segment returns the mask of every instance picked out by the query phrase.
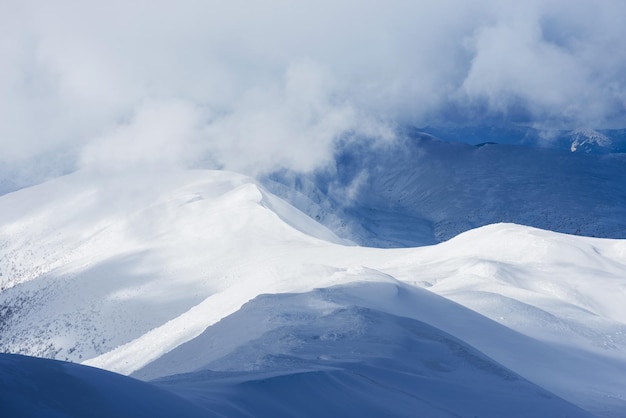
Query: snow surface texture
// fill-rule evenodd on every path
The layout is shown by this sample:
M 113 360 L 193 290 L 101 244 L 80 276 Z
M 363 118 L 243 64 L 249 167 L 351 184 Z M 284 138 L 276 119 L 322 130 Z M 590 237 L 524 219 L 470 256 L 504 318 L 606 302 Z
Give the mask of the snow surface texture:
M 267 191 L 250 178 L 229 172 L 195 171 L 164 173 L 147 177 L 94 179 L 84 171 L 0 197 L 0 315 L 0 351 L 71 360 L 157 382 L 193 402 L 229 415 L 259 410 L 286 416 L 310 403 L 324 409 L 322 399 L 330 399 L 327 411 L 346 412 L 340 399 L 369 400 L 372 413 L 413 407 L 429 416 L 513 416 L 625 416 L 626 392 L 626 241 L 571 236 L 510 224 L 498 224 L 473 230 L 435 246 L 407 249 L 378 249 L 353 246 Z M 280 395 L 289 388 L 294 401 L 286 401 Z
M 219 416 L 209 411 L 153 385 L 103 370 L 52 360 L 16 355 L 0 354 L 0 413 L 3 417 L 22 418 L 44 417 L 49 418 L 91 417 L 96 418 L 137 418 L 204 417 Z
M 264 183 L 270 190 L 326 225 L 340 236 L 349 237 L 362 245 L 381 247 L 402 247 L 432 244 L 446 240 L 470 229 L 498 222 L 511 222 L 576 235 L 610 238 L 626 238 L 626 154 L 595 155 L 510 145 L 486 144 L 478 146 L 440 141 L 418 131 L 388 143 L 347 142 L 338 147 L 333 166 L 309 175 L 283 171 L 270 174 Z
M 310 416 L 392 416 L 397 417 L 436 416 L 589 416 L 585 412 L 520 377 L 456 338 L 422 322 L 364 307 L 372 299 L 405 292 L 401 286 L 391 283 L 370 283 L 327 288 L 301 294 L 266 295 L 258 297 L 193 340 L 172 351 L 136 374 L 144 378 L 152 372 L 187 369 L 197 371 L 162 379 L 157 383 L 229 416 L 299 416 L 303 410 Z M 232 351 L 223 356 L 224 347 L 216 347 L 216 342 L 232 342 L 235 338 L 246 341 L 245 345 L 227 347 Z M 251 329 L 250 318 L 255 318 L 256 326 Z M 421 301 L 418 291 L 413 301 Z M 247 330 L 247 336 L 236 335 Z M 184 366 L 179 363 L 186 358 Z

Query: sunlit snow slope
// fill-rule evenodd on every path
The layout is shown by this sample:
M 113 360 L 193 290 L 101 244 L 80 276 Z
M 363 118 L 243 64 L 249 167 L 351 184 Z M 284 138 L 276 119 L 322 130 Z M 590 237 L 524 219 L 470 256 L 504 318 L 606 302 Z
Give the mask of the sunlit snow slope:
M 0 350 L 85 363 L 148 380 L 159 378 L 159 384 L 206 406 L 215 405 L 223 412 L 264 410 L 286 416 L 302 403 L 278 405 L 272 398 L 288 387 L 312 393 L 313 400 L 349 392 L 354 401 L 379 395 L 388 400 L 371 408 L 418 405 L 442 416 L 471 413 L 494 416 L 511 415 L 512 405 L 527 405 L 530 410 L 516 409 L 519 415 L 584 415 L 624 416 L 626 402 L 626 241 L 569 236 L 510 224 L 499 224 L 473 230 L 436 246 L 389 250 L 353 246 L 268 192 L 250 178 L 229 172 L 193 171 L 129 177 L 92 176 L 84 171 L 0 197 L 0 315 Z M 239 395 L 256 392 L 260 383 L 267 394 L 238 406 Z M 478 391 L 493 393 L 483 402 L 465 401 Z M 498 405 L 495 393 L 511 402 Z

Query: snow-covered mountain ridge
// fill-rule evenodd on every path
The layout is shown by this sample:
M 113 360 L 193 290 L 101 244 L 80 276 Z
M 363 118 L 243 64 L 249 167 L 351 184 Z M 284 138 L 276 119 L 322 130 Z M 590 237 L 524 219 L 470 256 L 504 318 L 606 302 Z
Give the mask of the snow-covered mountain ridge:
M 20 316 L 37 317 L 34 324 L 17 321 L 29 343 L 25 344 L 2 338 L 3 350 L 79 361 L 127 342 L 183 313 L 206 298 L 229 287 L 235 279 L 227 271 L 241 269 L 240 252 L 250 261 L 273 254 L 272 245 L 279 246 L 286 240 L 297 240 L 303 243 L 317 243 L 316 235 L 331 241 L 342 242 L 323 227 L 297 211 L 285 211 L 285 204 L 270 195 L 266 195 L 247 177 L 222 172 L 202 173 L 191 172 L 163 178 L 145 177 L 127 185 L 124 178 L 110 179 L 98 184 L 91 183 L 87 175 L 77 173 L 39 186 L 3 196 L 0 210 L 4 221 L 1 235 L 3 252 L 0 258 L 3 290 L 21 285 L 12 303 L 4 303 L 4 326 Z M 147 315 L 142 315 L 143 310 L 152 306 L 151 300 L 160 300 L 159 307 Z M 293 222 L 307 234 L 288 226 Z M 60 345 L 53 343 L 55 337 L 63 341 Z M 50 315 L 50 304 L 55 315 Z
M 558 410 L 573 416 L 586 416 L 582 410 L 601 416 L 619 416 L 626 406 L 626 329 L 626 241 L 569 236 L 512 224 L 498 224 L 472 230 L 441 244 L 418 248 L 382 249 L 353 246 L 270 193 L 252 179 L 233 173 L 213 171 L 187 171 L 128 177 L 93 177 L 84 171 L 0 197 L 0 266 L 2 274 L 0 342 L 2 351 L 82 362 L 144 379 L 160 378 L 159 384 L 209 408 L 213 405 L 228 415 L 240 394 L 253 394 L 263 380 L 268 398 L 289 387 L 307 392 L 315 399 L 331 399 L 343 390 L 355 399 L 384 399 L 375 408 L 394 403 L 445 416 L 471 411 L 492 416 L 512 412 L 494 396 L 481 405 L 461 402 L 475 390 L 486 393 L 499 387 L 503 396 L 532 406 L 518 414 L 554 416 Z M 280 405 L 268 405 L 262 398 L 251 399 L 248 412 L 262 407 L 280 416 Z M 404 387 L 402 370 L 412 370 Z M 309 392 L 319 384 L 331 389 Z M 547 395 L 556 401 L 542 404 Z

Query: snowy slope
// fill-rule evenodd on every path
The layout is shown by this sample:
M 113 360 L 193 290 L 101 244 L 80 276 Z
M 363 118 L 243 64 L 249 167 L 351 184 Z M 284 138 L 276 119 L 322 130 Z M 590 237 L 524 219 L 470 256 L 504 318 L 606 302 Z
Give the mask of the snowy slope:
M 356 284 L 322 289 L 307 293 L 258 296 L 238 311 L 206 331 L 196 339 L 174 350 L 136 374 L 144 378 L 154 371 L 195 369 L 189 373 L 162 379 L 155 383 L 230 416 L 376 416 L 511 416 L 561 416 L 582 417 L 588 414 L 508 370 L 461 341 L 420 321 L 367 308 L 363 301 L 363 295 L 385 296 L 398 291 L 395 284 L 371 285 Z M 246 331 L 246 344 L 236 347 L 228 344 Z M 250 318 L 255 318 L 255 326 L 251 327 Z
M 498 225 L 470 232 L 439 246 L 414 250 L 379 250 L 351 249 L 350 253 L 333 254 L 333 263 L 360 263 L 369 267 L 350 267 L 333 273 L 335 283 L 354 283 L 349 287 L 325 288 L 317 293 L 295 297 L 302 313 L 272 313 L 268 305 L 280 305 L 280 300 L 262 301 L 237 313 L 238 317 L 226 320 L 207 329 L 203 335 L 135 373 L 139 378 L 153 378 L 181 372 L 197 372 L 204 369 L 249 371 L 265 367 L 265 357 L 285 357 L 285 362 L 301 366 L 303 350 L 329 360 L 356 361 L 342 349 L 368 350 L 368 332 L 324 351 L 313 337 L 322 331 L 302 324 L 315 323 L 328 316 L 333 325 L 324 332 L 341 336 L 358 326 L 332 318 L 344 310 L 372 309 L 399 317 L 422 321 L 465 341 L 513 371 L 580 406 L 601 416 L 620 416 L 625 404 L 626 370 L 626 325 L 623 301 L 626 297 L 626 247 L 624 242 L 578 238 L 512 225 Z M 384 337 L 392 346 L 403 347 L 400 333 Z M 259 304 L 271 312 L 258 313 Z M 429 362 L 422 351 L 418 360 Z M 283 330 L 284 326 L 293 326 L 295 330 Z M 385 350 L 372 350 L 380 356 Z M 459 302 L 472 310 L 452 302 L 448 299 Z
M 335 382 L 334 389 L 344 388 L 360 372 L 387 385 L 402 377 L 396 372 L 406 367 L 416 372 L 408 384 L 421 392 L 421 373 L 467 397 L 473 392 L 471 381 L 478 378 L 485 391 L 497 390 L 517 403 L 526 399 L 538 412 L 555 408 L 580 413 L 567 402 L 599 416 L 619 416 L 626 408 L 626 307 L 626 241 L 576 237 L 509 224 L 500 224 L 472 230 L 440 245 L 410 249 L 378 249 L 352 246 L 267 191 L 250 178 L 229 172 L 194 171 L 96 180 L 84 171 L 0 197 L 0 270 L 2 274 L 0 350 L 70 360 L 148 379 L 192 372 L 188 379 L 168 379 L 166 384 L 201 398 L 235 386 L 233 397 L 242 386 L 256 389 L 255 365 L 278 379 L 274 390 L 279 392 L 291 375 L 306 388 L 318 382 Z M 486 372 L 482 367 L 460 367 L 458 350 L 443 359 L 438 350 L 413 351 L 412 347 L 456 346 L 499 372 Z M 351 324 L 363 324 L 364 332 L 333 340 L 333 324 L 345 335 Z M 484 405 L 459 402 L 454 407 L 498 416 L 502 410 L 486 411 Z M 191 383 L 209 376 L 209 393 L 198 393 Z M 438 411 L 444 401 L 439 390 L 426 396 Z M 427 365 L 447 361 L 454 366 L 448 375 Z M 239 374 L 236 380 L 217 378 L 207 369 Z M 363 390 L 354 392 L 355 400 L 375 394 L 368 383 Z M 389 401 L 416 402 L 392 390 Z M 509 385 L 498 370 L 507 370 L 517 378 Z M 552 392 L 552 401 L 541 401 L 543 391 Z M 327 360 L 334 364 L 332 373 L 325 370 Z M 299 296 L 263 296 L 287 293 L 303 294 Z M 306 335 L 331 337 L 307 340 Z M 346 350 L 363 351 L 362 357 Z
M 511 145 L 488 144 L 480 146 L 443 142 L 424 134 L 414 132 L 391 143 L 348 142 L 338 147 L 332 167 L 307 175 L 282 171 L 271 175 L 264 181 L 267 187 L 313 217 L 318 219 L 342 236 L 346 236 L 363 245 L 385 247 L 401 247 L 431 244 L 449 239 L 464 231 L 496 222 L 511 222 L 571 234 L 610 238 L 626 238 L 626 154 L 593 155 Z
M 58 361 L 16 355 L 0 354 L 0 410 L 3 417 L 19 418 L 48 417 L 88 417 L 147 418 L 160 417 L 167 418 L 175 416 L 182 417 L 208 417 L 220 415 L 185 400 L 153 385 L 106 371 Z
M 203 330 L 206 325 L 203 321 L 196 326 L 191 323 L 189 310 L 212 296 L 211 303 L 221 303 L 233 310 L 256 293 L 243 292 L 241 302 L 221 301 L 223 291 L 236 292 L 239 271 L 253 271 L 256 260 L 277 256 L 292 240 L 306 246 L 322 243 L 314 236 L 340 242 L 332 233 L 297 211 L 287 211 L 284 203 L 262 192 L 250 178 L 223 172 L 185 172 L 161 178 L 145 177 L 130 184 L 122 178 L 96 183 L 85 173 L 78 173 L 1 197 L 0 218 L 4 221 L 0 234 L 0 258 L 2 322 L 1 349 L 5 351 L 79 361 L 107 352 L 120 345 L 131 341 L 187 312 L 185 327 L 176 331 L 184 339 Z M 303 231 L 292 228 L 289 223 L 294 223 Z

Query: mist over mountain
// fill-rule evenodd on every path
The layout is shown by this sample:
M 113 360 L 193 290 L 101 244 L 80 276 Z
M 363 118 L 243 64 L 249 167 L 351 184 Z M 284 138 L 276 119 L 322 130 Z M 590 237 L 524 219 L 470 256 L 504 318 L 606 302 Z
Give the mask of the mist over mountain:
M 626 127 L 626 51 L 621 46 L 626 30 L 618 17 L 626 14 L 626 6 L 620 1 L 579 0 L 575 5 L 565 0 L 510 2 L 491 0 L 465 1 L 457 0 L 383 3 L 346 0 L 303 5 L 274 0 L 254 5 L 238 0 L 226 5 L 217 1 L 182 0 L 176 4 L 139 0 L 132 5 L 116 0 L 91 5 L 62 0 L 52 5 L 31 1 L 6 1 L 0 5 L 0 28 L 10 42 L 0 43 L 0 111 L 4 116 L 0 131 L 0 174 L 17 172 L 32 184 L 78 168 L 121 170 L 139 166 L 156 171 L 163 167 L 223 168 L 255 176 L 281 168 L 309 172 L 330 162 L 336 140 L 349 135 L 386 138 L 399 126 L 440 126 L 481 127 L 490 125 L 525 126 L 552 132 L 590 129 L 602 132 Z M 501 135 L 480 142 L 505 140 Z
M 395 141 L 387 142 L 346 142 L 337 147 L 333 163 L 328 167 L 311 174 L 282 171 L 270 174 L 264 182 L 270 189 L 341 235 L 365 246 L 398 247 L 430 244 L 446 240 L 466 230 L 497 222 L 512 222 L 565 233 L 597 237 L 626 238 L 626 153 L 599 155 L 516 145 L 448 143 L 419 132 L 413 132 Z
M 315 2 L 221 0 L 54 1 L 4 0 L 0 8 L 0 417 L 250 416 L 625 417 L 626 405 L 626 72 L 626 2 L 585 0 L 419 0 L 319 0 Z

